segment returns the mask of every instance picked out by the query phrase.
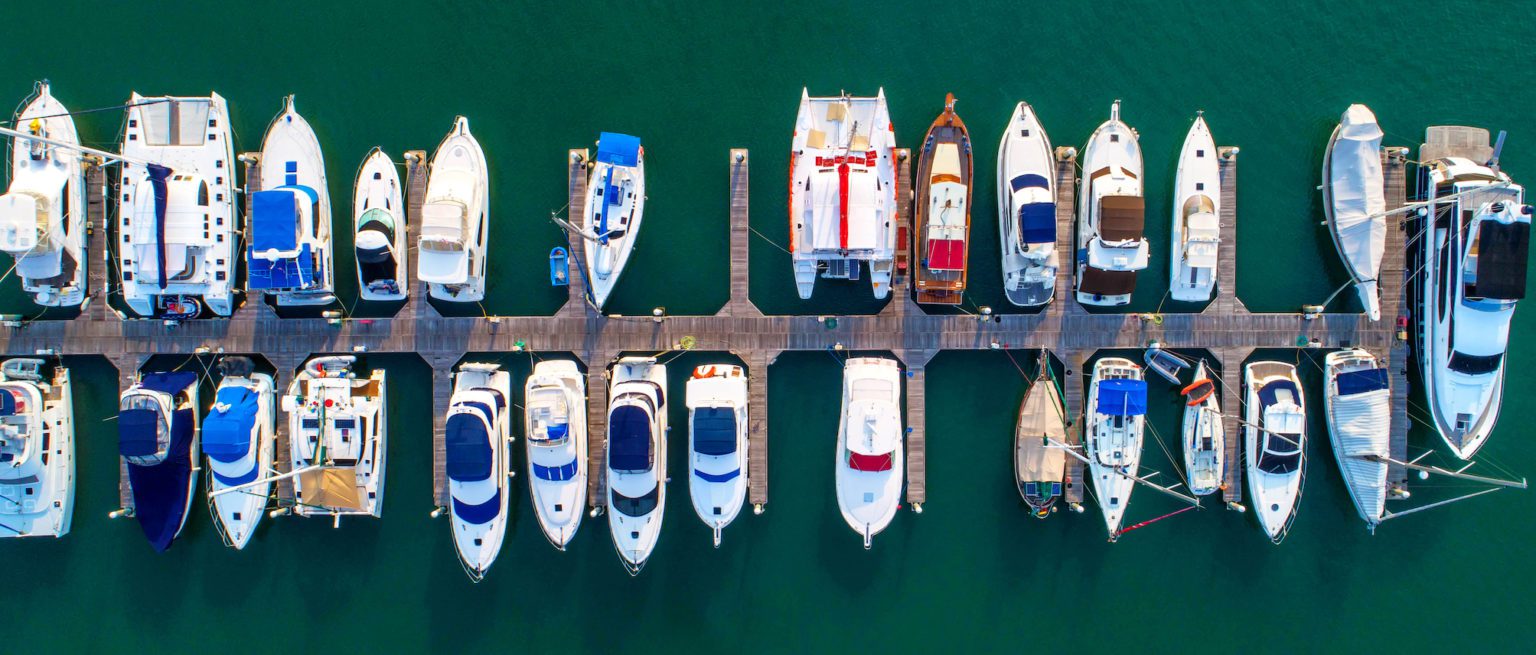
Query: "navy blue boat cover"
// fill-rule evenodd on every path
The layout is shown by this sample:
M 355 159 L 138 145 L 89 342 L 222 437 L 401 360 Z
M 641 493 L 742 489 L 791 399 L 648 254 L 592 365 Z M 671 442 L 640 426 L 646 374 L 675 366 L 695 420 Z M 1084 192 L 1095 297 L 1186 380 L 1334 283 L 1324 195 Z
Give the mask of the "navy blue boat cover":
M 226 387 L 218 391 L 215 408 L 204 419 L 202 445 L 203 451 L 214 460 L 227 463 L 238 461 L 251 451 L 253 440 L 253 430 L 258 409 L 258 395 L 251 390 L 243 387 Z M 229 406 L 224 412 L 218 409 L 222 404 Z
M 611 468 L 621 471 L 645 471 L 651 468 L 653 454 L 651 448 L 651 423 L 645 410 L 635 405 L 623 405 L 614 409 L 609 419 L 609 464 Z
M 120 454 L 129 457 L 141 457 L 155 455 L 158 451 L 157 428 L 157 413 L 149 409 L 129 409 L 119 411 L 118 423 Z
M 0 393 L 0 416 L 11 416 L 15 414 L 16 408 L 16 403 L 14 395 L 8 392 Z
M 173 173 L 172 169 L 151 163 L 145 167 L 155 195 L 155 210 L 157 257 L 157 276 L 156 283 L 163 289 L 167 280 L 166 261 L 167 257 L 165 236 L 168 200 L 168 186 L 166 181 Z
M 702 455 L 718 456 L 734 453 L 737 447 L 737 432 L 735 414 L 730 408 L 711 407 L 695 410 L 693 422 L 693 437 L 695 450 Z
M 1345 372 L 1336 377 L 1339 396 L 1345 396 L 1387 389 L 1389 386 L 1388 371 L 1382 368 Z
M 1101 380 L 1098 386 L 1097 413 L 1107 415 L 1132 416 L 1144 415 L 1147 409 L 1146 398 L 1147 385 L 1144 380 L 1122 379 Z
M 603 132 L 600 135 L 596 157 L 596 161 L 619 166 L 633 167 L 638 164 L 641 145 L 639 137 L 616 133 Z
M 179 533 L 186 510 L 194 455 L 192 451 L 195 416 L 190 408 L 173 412 L 169 453 L 165 460 L 153 466 L 127 465 L 132 496 L 135 504 L 134 515 L 147 539 L 157 552 L 165 551 Z M 128 410 L 125 414 L 130 412 L 147 410 Z
M 488 522 L 500 514 L 501 506 L 500 502 L 501 492 L 498 488 L 490 499 L 482 503 L 474 504 L 463 503 L 456 498 L 453 499 L 453 513 L 455 517 L 470 524 L 479 525 Z
M 534 474 L 538 479 L 556 482 L 570 480 L 574 478 L 578 469 L 578 462 L 574 459 L 565 465 L 554 467 L 543 466 L 536 463 L 532 463 L 532 469 Z
M 1053 243 L 1056 238 L 1056 209 L 1053 203 L 1044 202 L 1023 205 L 1020 209 L 1021 236 L 1024 243 Z
M 184 390 L 196 383 L 197 379 L 197 373 L 189 371 L 181 372 L 159 373 L 148 373 L 141 376 L 140 387 L 153 391 L 175 394 Z
M 453 481 L 470 482 L 485 480 L 492 474 L 492 450 L 484 421 L 477 415 L 470 413 L 458 413 L 449 417 L 446 426 L 446 466 L 448 475 Z
M 740 475 L 740 469 L 738 468 L 723 474 L 711 474 L 696 470 L 694 472 L 699 478 L 707 482 L 719 483 L 731 481 Z
M 1276 404 L 1278 397 L 1278 392 L 1285 390 L 1290 391 L 1293 400 L 1299 401 L 1301 397 L 1296 385 L 1289 380 L 1282 379 L 1267 384 L 1260 388 L 1258 394 L 1262 405 L 1267 406 Z

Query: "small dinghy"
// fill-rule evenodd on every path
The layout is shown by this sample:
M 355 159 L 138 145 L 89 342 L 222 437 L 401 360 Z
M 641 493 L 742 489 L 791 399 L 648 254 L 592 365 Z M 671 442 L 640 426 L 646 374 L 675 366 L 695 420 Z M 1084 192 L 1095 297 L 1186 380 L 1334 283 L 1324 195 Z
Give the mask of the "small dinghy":
M 41 359 L 20 358 L 5 361 L 0 367 L 0 538 L 11 537 L 63 536 L 70 531 L 75 487 L 75 433 L 73 421 L 72 392 L 69 371 L 61 365 L 54 365 L 51 380 L 45 379 L 43 372 L 44 363 Z
M 567 249 L 560 247 L 556 247 L 551 250 L 549 257 L 549 263 L 550 285 L 557 287 L 569 286 L 569 261 Z
M 697 514 L 713 531 L 713 546 L 719 547 L 723 530 L 738 514 L 746 498 L 748 450 L 748 383 L 743 367 L 727 364 L 697 366 L 685 387 L 687 407 L 689 411 L 689 486 L 692 503 Z
M 1144 361 L 1148 368 L 1174 385 L 1181 385 L 1179 376 L 1183 370 L 1189 367 L 1189 362 L 1177 355 L 1161 348 L 1155 341 L 1145 352 Z
M 376 301 L 396 301 L 405 299 L 407 292 L 408 251 L 406 213 L 400 181 L 394 162 L 377 146 L 369 154 L 360 168 L 354 190 L 354 241 L 360 293 L 363 300 Z
M 1201 360 L 1194 369 L 1194 381 L 1182 390 L 1186 403 L 1182 422 L 1184 459 L 1188 487 L 1195 496 L 1209 495 L 1220 489 L 1225 476 L 1225 435 L 1222 415 L 1214 381 L 1209 377 L 1205 362 Z
M 1027 391 L 1021 406 L 1015 434 L 1015 478 L 1018 491 L 1037 519 L 1047 517 L 1062 494 L 1066 471 L 1065 465 L 1066 455 L 1062 446 L 1066 441 L 1065 412 L 1060 392 L 1051 375 L 1048 358 L 1042 353 L 1039 372 Z
M 1369 319 L 1375 321 L 1380 319 L 1380 303 L 1377 280 L 1385 250 L 1386 229 L 1384 181 L 1381 157 L 1381 141 L 1383 134 L 1372 112 L 1365 105 L 1355 104 L 1347 109 L 1331 137 L 1325 152 L 1322 173 L 1323 207 L 1332 240 L 1354 282 Z
M 227 357 L 218 363 L 223 376 L 215 393 L 215 402 L 203 422 L 203 451 L 207 456 L 209 471 L 207 482 L 210 509 L 216 528 L 225 544 L 238 550 L 245 547 L 265 514 L 272 488 L 269 472 L 273 471 L 276 443 L 276 408 L 274 382 L 271 375 L 255 372 L 253 361 L 244 357 Z

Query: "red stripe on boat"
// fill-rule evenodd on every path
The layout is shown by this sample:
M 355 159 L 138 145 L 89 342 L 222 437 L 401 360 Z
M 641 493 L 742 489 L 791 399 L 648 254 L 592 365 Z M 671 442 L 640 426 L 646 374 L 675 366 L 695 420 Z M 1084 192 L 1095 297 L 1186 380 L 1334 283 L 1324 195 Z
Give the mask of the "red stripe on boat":
M 840 203 L 840 248 L 847 251 L 849 234 L 848 219 L 848 199 L 849 167 L 845 162 L 838 167 L 839 181 Z

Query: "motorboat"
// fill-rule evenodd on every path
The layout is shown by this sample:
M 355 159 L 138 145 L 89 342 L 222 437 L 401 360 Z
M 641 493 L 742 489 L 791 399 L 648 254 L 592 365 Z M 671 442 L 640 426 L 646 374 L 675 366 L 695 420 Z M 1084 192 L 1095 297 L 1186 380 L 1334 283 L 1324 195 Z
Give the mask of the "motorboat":
M 167 550 L 186 524 L 196 486 L 200 443 L 198 374 L 186 371 L 140 373 L 133 385 L 121 394 L 117 418 L 120 454 L 125 462 L 133 505 L 132 513 L 152 547 L 158 552 Z
M 524 388 L 525 445 L 532 502 L 542 532 L 557 549 L 564 550 L 578 531 L 587 502 L 588 467 L 587 456 L 588 429 L 586 412 L 587 400 L 585 377 L 574 361 L 550 359 L 537 362 Z
M 1113 306 L 1129 304 L 1136 284 L 1137 272 L 1148 267 L 1149 245 L 1144 232 L 1143 163 L 1137 132 L 1119 119 L 1120 102 L 1112 104 L 1110 119 L 1096 129 L 1084 150 L 1083 163 L 1083 187 L 1079 193 L 1076 261 L 1077 275 L 1076 297 L 1084 305 Z
M 242 234 L 235 208 L 236 198 L 233 141 L 226 101 L 216 93 L 205 97 L 144 97 L 134 92 L 129 99 L 121 152 L 123 157 L 114 240 L 123 301 L 137 316 L 173 319 L 195 318 L 205 309 L 217 316 L 230 316 L 235 305 L 236 266 Z
M 507 526 L 512 473 L 510 407 L 512 375 L 493 363 L 463 363 L 454 374 L 452 395 L 445 423 L 445 462 L 450 498 L 451 528 L 459 561 L 472 581 L 480 582 L 502 549 Z
M 895 136 L 882 88 L 875 97 L 855 97 L 845 94 L 833 97 L 812 97 L 803 89 L 796 121 L 790 158 L 789 247 L 798 294 L 802 301 L 811 297 L 817 278 L 859 280 L 861 266 L 867 264 L 874 297 L 880 301 L 889 295 L 896 260 L 898 204 L 896 190 Z
M 417 256 L 418 277 L 421 282 L 427 283 L 430 297 L 453 302 L 480 302 L 485 296 L 487 256 L 486 244 L 489 232 L 488 170 L 483 149 L 470 131 L 467 117 L 458 116 L 452 130 L 438 147 L 432 158 L 423 208 Z
M 396 301 L 405 299 L 408 293 L 407 273 L 409 264 L 408 226 L 400 179 L 394 161 L 376 146 L 365 159 L 359 171 L 354 189 L 353 220 L 355 254 L 361 299 L 371 301 Z
M 386 377 L 384 369 L 373 370 L 367 377 L 358 377 L 354 355 L 316 357 L 306 362 L 282 398 L 282 407 L 288 415 L 291 465 L 295 499 L 294 512 L 300 516 L 330 517 L 334 526 L 339 527 L 341 516 L 382 516 L 387 447 Z
M 1326 222 L 1333 242 L 1354 283 L 1368 318 L 1373 321 L 1380 320 L 1381 310 L 1377 280 L 1384 255 L 1387 230 L 1385 193 L 1381 146 L 1383 134 L 1374 115 L 1365 105 L 1353 104 L 1344 112 L 1328 143 L 1323 160 L 1321 185 Z
M 88 261 L 85 250 L 87 204 L 82 153 L 76 149 L 13 135 L 10 145 L 10 186 L 0 198 L 0 250 L 14 258 L 14 271 L 24 292 L 42 307 L 75 307 L 85 301 Z M 40 82 L 11 123 L 20 133 L 78 147 L 81 143 L 71 114 L 52 94 L 49 82 Z
M 1283 362 L 1261 361 L 1247 364 L 1244 370 L 1244 446 L 1250 499 L 1259 525 L 1274 543 L 1278 544 L 1286 535 L 1295 517 L 1305 475 L 1306 420 L 1304 395 L 1294 366 Z
M 844 520 L 862 538 L 865 549 L 871 549 L 873 537 L 888 527 L 898 510 L 904 478 L 904 432 L 901 411 L 902 383 L 900 367 L 895 360 L 875 357 L 858 357 L 847 360 L 844 369 L 842 403 L 837 444 L 835 477 L 837 502 Z
M 723 530 L 735 519 L 746 499 L 749 444 L 748 380 L 742 367 L 729 364 L 706 364 L 695 368 L 685 387 L 685 403 L 689 411 L 689 489 L 693 506 L 700 519 L 712 530 L 714 547 L 719 547 Z
M 1059 263 L 1056 245 L 1057 231 L 1056 162 L 1050 140 L 1029 103 L 1019 102 L 1015 109 L 999 146 L 997 187 L 1002 269 L 1006 297 L 1013 305 L 1029 307 L 1047 304 L 1053 299 Z
M 1136 484 L 1144 438 L 1144 425 L 1147 408 L 1147 387 L 1141 367 L 1126 359 L 1106 356 L 1095 363 L 1090 385 L 1084 430 L 1086 455 L 1097 501 L 1102 512 L 1110 540 L 1114 541 L 1119 536 L 1126 507 Z
M 600 135 L 596 155 L 587 184 L 583 208 L 583 246 L 585 250 L 590 297 L 595 307 L 601 310 L 621 276 L 633 250 L 641 226 L 646 193 L 644 151 L 637 136 L 605 132 Z
M 1330 442 L 1351 500 L 1371 532 L 1386 516 L 1385 501 L 1388 490 L 1387 476 L 1390 456 L 1391 399 L 1389 370 L 1366 350 L 1354 348 L 1330 353 L 1325 358 L 1324 404 Z
M 1216 283 L 1216 270 L 1220 239 L 1219 218 L 1221 207 L 1221 183 L 1219 159 L 1215 143 L 1203 116 L 1197 116 L 1188 133 L 1181 149 L 1176 177 L 1172 224 L 1169 293 L 1172 300 L 1186 302 L 1204 302 L 1210 300 Z
M 1066 467 L 1066 413 L 1058 387 L 1050 372 L 1048 359 L 1042 351 L 1040 370 L 1027 390 L 1019 411 L 1014 440 L 1014 468 L 1016 487 L 1036 518 L 1048 517 L 1063 492 L 1063 485 L 1067 478 Z
M 63 365 L 54 365 L 50 378 L 45 378 L 43 359 L 17 358 L 0 363 L 0 502 L 0 537 L 63 537 L 71 528 L 75 486 L 75 436 L 70 373 Z
M 209 504 L 215 527 L 226 545 L 240 550 L 247 545 L 268 508 L 272 493 L 272 474 L 275 469 L 277 404 L 272 375 L 255 371 L 253 361 L 244 357 L 226 357 L 219 363 L 223 376 L 215 392 L 214 403 L 204 418 L 202 425 L 202 449 L 207 458 Z
M 1183 456 L 1188 488 L 1194 496 L 1209 495 L 1223 488 L 1226 471 L 1226 439 L 1219 395 L 1203 359 L 1195 365 L 1192 383 L 1181 391 L 1186 400 L 1182 421 Z
M 325 305 L 335 301 L 331 222 L 331 206 L 322 153 L 317 137 L 307 121 L 294 108 L 294 96 L 285 98 L 284 108 L 269 126 L 261 149 L 260 189 L 250 196 L 250 244 L 247 250 L 248 290 L 272 295 L 278 306 Z
M 959 305 L 963 297 L 967 279 L 971 200 L 974 164 L 971 143 L 966 127 L 954 110 L 955 96 L 948 93 L 943 111 L 928 129 L 919 157 L 915 206 L 917 245 L 919 264 L 915 276 L 916 300 L 921 303 Z
M 632 575 L 638 575 L 653 553 L 661 531 L 665 507 L 665 489 L 667 478 L 667 438 L 666 369 L 652 358 L 624 357 L 614 365 L 610 378 L 607 447 L 607 489 L 608 521 L 615 548 L 627 571 Z

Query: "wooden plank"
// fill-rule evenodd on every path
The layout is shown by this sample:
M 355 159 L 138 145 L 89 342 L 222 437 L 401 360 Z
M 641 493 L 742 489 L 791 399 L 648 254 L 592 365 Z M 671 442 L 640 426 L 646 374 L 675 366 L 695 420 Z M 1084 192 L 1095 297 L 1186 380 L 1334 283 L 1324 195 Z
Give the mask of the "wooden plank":
M 1217 283 L 1215 300 L 1204 309 L 1205 313 L 1221 314 L 1225 315 L 1248 312 L 1236 293 L 1237 245 L 1236 233 L 1237 211 L 1237 159 L 1238 149 L 1234 147 L 1221 147 L 1219 164 L 1221 181 L 1219 214 L 1218 219 L 1220 235 L 1217 263 Z
M 926 501 L 926 405 L 925 382 L 926 373 L 925 362 L 914 366 L 908 364 L 906 386 L 907 399 L 906 408 L 907 431 L 906 440 L 906 473 L 907 477 L 906 502 L 916 508 Z
M 761 316 L 760 312 L 750 300 L 749 270 L 750 252 L 749 196 L 749 159 L 747 149 L 738 148 L 730 150 L 730 171 L 729 240 L 729 263 L 730 297 L 723 313 L 729 316 Z
M 430 173 L 430 163 L 425 151 L 416 150 L 406 152 L 407 169 L 406 194 L 408 249 L 416 249 L 422 223 L 422 215 Z M 407 303 L 400 315 L 423 320 L 441 318 L 441 314 L 430 304 L 428 285 L 419 281 L 417 265 L 407 266 Z M 412 262 L 420 262 L 419 254 L 413 255 Z
M 900 291 L 904 297 L 907 293 L 910 273 L 910 256 L 912 244 L 915 240 L 912 230 L 911 216 L 913 199 L 912 182 L 912 165 L 910 149 L 902 148 L 896 150 L 894 163 L 897 174 L 896 198 L 897 202 L 897 223 L 898 241 L 895 256 L 892 295 Z M 896 310 L 902 311 L 904 304 Z
M 1251 355 L 1252 349 L 1234 348 L 1224 348 L 1214 352 L 1221 367 L 1221 382 L 1220 399 L 1222 404 L 1226 469 L 1222 487 L 1224 503 L 1240 503 L 1243 497 L 1242 476 L 1244 465 L 1241 448 L 1243 439 L 1240 418 L 1243 412 L 1241 379 L 1244 361 Z
M 432 437 L 433 459 L 433 496 L 436 507 L 445 509 L 451 501 L 446 470 L 446 417 L 451 401 L 453 368 L 459 357 L 435 356 L 428 359 L 432 367 L 432 410 L 433 432 Z
M 586 255 L 582 237 L 566 232 L 569 270 L 568 299 L 558 313 L 569 316 L 587 316 L 592 307 L 587 301 Z M 588 175 L 588 149 L 570 149 L 566 162 L 568 178 L 568 204 L 565 218 L 574 225 L 579 225 L 583 219 L 582 215 Z
M 1406 283 L 1406 244 L 1403 220 L 1395 216 L 1389 220 L 1384 259 L 1378 276 L 1383 314 L 1380 323 L 1393 332 L 1390 348 L 1377 354 L 1386 360 L 1382 363 L 1392 371 L 1389 453 L 1395 461 L 1408 460 L 1407 446 L 1410 421 L 1407 410 L 1409 391 L 1408 374 L 1409 344 L 1406 327 L 1399 336 L 1396 325 L 1411 314 L 1408 296 L 1404 291 Z M 1384 190 L 1387 209 L 1394 209 L 1406 205 L 1406 150 L 1387 149 L 1384 153 Z M 1391 464 L 1388 469 L 1388 484 L 1395 489 L 1405 489 L 1407 480 L 1406 470 L 1401 465 Z M 1399 497 L 1393 493 L 1389 498 Z
M 1059 356 L 1062 360 L 1065 373 L 1062 382 L 1065 414 L 1069 422 L 1066 431 L 1067 443 L 1082 452 L 1083 437 L 1081 420 L 1086 381 L 1083 370 L 1089 353 L 1079 350 L 1059 352 Z M 1066 502 L 1075 507 L 1083 502 L 1085 494 L 1084 482 L 1085 478 L 1083 461 L 1069 455 L 1066 459 L 1066 481 L 1064 495 Z
M 606 508 L 606 453 L 608 393 L 608 366 L 612 357 L 607 355 L 586 358 L 588 398 L 588 503 L 591 508 Z
M 769 462 L 767 389 L 771 358 L 768 353 L 755 349 L 746 358 L 748 366 L 749 445 L 748 480 L 749 501 L 754 507 L 754 511 L 761 513 L 768 500 L 768 470 Z
M 280 474 L 290 472 L 292 464 L 289 423 L 287 413 L 280 410 L 282 396 L 286 395 L 298 369 L 303 362 L 302 358 L 290 355 L 276 355 L 268 358 L 275 371 L 274 377 L 275 401 L 279 406 L 275 423 L 275 432 L 276 440 L 274 456 L 274 468 Z M 278 481 L 275 485 L 276 496 L 281 506 L 287 507 L 293 504 L 295 497 L 292 478 L 285 478 Z
M 1055 297 L 1047 311 L 1057 316 L 1069 311 L 1082 314 L 1082 307 L 1075 301 L 1074 284 L 1076 265 L 1076 242 L 1075 221 L 1077 166 L 1075 149 L 1068 147 L 1057 148 L 1056 191 L 1056 214 L 1057 230 L 1056 245 L 1058 257 L 1058 266 L 1055 289 Z
M 81 314 L 88 320 L 105 320 L 111 315 L 107 302 L 110 288 L 109 273 L 112 269 L 112 259 L 106 242 L 107 210 L 106 194 L 107 188 L 105 166 L 92 157 L 86 169 L 87 232 L 84 250 L 81 255 L 82 264 L 86 266 L 86 301 L 91 304 Z M 92 262 L 93 253 L 100 257 Z

